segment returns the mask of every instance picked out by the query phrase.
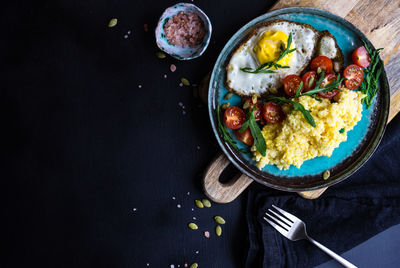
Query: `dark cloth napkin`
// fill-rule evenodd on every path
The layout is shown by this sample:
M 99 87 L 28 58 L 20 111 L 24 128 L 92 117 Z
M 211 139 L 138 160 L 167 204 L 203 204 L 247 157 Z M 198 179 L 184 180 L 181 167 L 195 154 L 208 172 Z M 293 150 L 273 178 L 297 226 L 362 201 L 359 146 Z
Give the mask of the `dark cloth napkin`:
M 311 267 L 330 260 L 329 256 L 309 242 L 304 240 L 293 242 L 284 237 L 263 220 L 263 215 L 273 204 L 297 216 L 306 223 L 308 234 L 313 238 L 337 253 L 342 253 L 352 248 L 371 237 L 393 225 L 400 223 L 400 116 L 397 116 L 388 126 L 382 141 L 377 150 L 369 161 L 359 170 L 349 178 L 344 181 L 329 188 L 316 200 L 307 200 L 294 193 L 278 191 L 254 184 L 249 190 L 247 208 L 247 216 L 250 246 L 246 263 L 246 267 Z

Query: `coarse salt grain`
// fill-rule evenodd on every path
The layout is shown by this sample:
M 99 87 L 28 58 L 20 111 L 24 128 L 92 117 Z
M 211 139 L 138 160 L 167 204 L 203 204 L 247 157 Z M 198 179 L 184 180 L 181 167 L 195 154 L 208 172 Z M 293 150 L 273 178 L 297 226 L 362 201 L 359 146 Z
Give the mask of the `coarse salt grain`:
M 128 30 L 127 34 L 130 35 L 131 34 L 131 30 Z
M 197 254 L 200 252 L 198 251 L 194 252 Z
M 180 102 L 177 104 L 181 107 L 184 105 L 182 104 L 184 103 Z
M 196 217 L 193 217 L 193 220 L 196 220 Z
M 210 237 L 210 233 L 207 231 L 205 231 L 204 234 L 205 237 L 208 238 Z
M 137 211 L 137 208 L 133 208 L 133 211 Z
M 173 195 L 172 199 L 175 200 L 176 199 Z
M 184 267 L 188 267 L 188 264 L 186 263 L 185 262 Z
M 200 150 L 200 146 L 198 144 L 197 149 Z
M 173 263 L 172 265 L 171 263 L 170 268 L 174 268 L 175 267 Z
M 179 204 L 176 205 L 178 206 L 176 207 L 181 208 L 181 205 Z
M 127 39 L 128 37 L 127 33 L 125 36 L 124 34 L 124 38 Z
M 167 78 L 167 74 L 164 74 L 164 78 Z
M 142 85 L 138 85 L 138 88 L 142 88 Z
M 194 208 L 191 208 L 192 211 L 194 211 Z
M 178 85 L 181 87 L 184 85 L 181 83 Z
M 150 264 L 148 263 L 146 263 L 146 266 L 150 266 Z
M 177 67 L 173 64 L 170 65 L 170 70 L 171 72 L 175 72 L 177 68 Z
M 187 195 L 190 195 L 190 192 L 187 192 Z

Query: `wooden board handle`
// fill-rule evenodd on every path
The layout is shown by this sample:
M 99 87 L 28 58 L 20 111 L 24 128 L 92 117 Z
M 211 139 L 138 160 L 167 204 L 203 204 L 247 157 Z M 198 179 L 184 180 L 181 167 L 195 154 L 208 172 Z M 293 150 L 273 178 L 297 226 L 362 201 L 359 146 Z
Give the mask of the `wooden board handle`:
M 212 161 L 205 171 L 203 179 L 203 184 L 205 195 L 215 202 L 220 203 L 228 203 L 232 201 L 238 197 L 253 181 L 252 179 L 245 175 L 241 173 L 233 177 L 229 182 L 225 183 L 221 183 L 219 180 L 220 176 L 222 173 L 230 163 L 230 162 L 224 154 L 220 154 Z

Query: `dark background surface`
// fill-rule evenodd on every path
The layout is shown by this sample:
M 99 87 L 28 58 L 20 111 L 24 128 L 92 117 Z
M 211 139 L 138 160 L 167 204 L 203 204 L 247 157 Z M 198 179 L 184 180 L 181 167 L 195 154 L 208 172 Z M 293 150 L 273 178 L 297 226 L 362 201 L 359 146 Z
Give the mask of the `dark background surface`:
M 201 58 L 182 63 L 169 57 L 160 61 L 155 55 L 156 49 L 153 30 L 162 11 L 178 1 L 154 1 L 10 1 L 1 5 L 0 14 L 3 27 L 0 48 L 1 91 L 0 106 L 3 125 L 1 187 L 4 207 L 1 218 L 4 226 L 1 240 L 7 245 L 0 262 L 0 267 L 25 267 L 30 266 L 53 267 L 146 267 L 169 267 L 197 262 L 203 267 L 243 267 L 247 251 L 247 230 L 244 214 L 244 195 L 229 205 L 217 205 L 201 210 L 193 206 L 194 199 L 203 197 L 201 186 L 201 175 L 205 167 L 220 150 L 212 133 L 205 104 L 193 97 L 192 88 L 178 86 L 180 78 L 184 77 L 197 84 L 211 69 L 219 53 L 232 34 L 251 19 L 266 12 L 274 1 L 253 0 L 241 1 L 220 1 L 208 0 L 194 1 L 209 17 L 213 25 L 211 44 Z M 214 235 L 215 224 L 212 219 L 215 214 L 226 218 L 222 238 Z M 193 231 L 186 227 L 191 220 L 199 224 L 199 230 Z M 107 28 L 108 20 L 118 17 L 118 26 Z M 168 70 L 172 62 L 178 67 L 174 74 Z M 203 231 L 210 231 L 211 237 L 205 239 Z M 144 31 L 143 24 L 148 24 L 149 32 Z M 179 102 L 185 105 L 184 114 Z M 130 29 L 131 34 L 124 38 Z

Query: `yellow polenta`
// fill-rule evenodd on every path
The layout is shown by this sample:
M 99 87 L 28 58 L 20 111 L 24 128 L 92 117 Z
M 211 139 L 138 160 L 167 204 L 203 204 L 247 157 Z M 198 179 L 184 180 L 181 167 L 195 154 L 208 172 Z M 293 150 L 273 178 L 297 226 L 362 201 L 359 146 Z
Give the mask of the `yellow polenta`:
M 361 118 L 362 106 L 361 99 L 366 96 L 360 92 L 343 89 L 336 97 L 337 102 L 332 103 L 327 99 L 322 99 L 321 102 L 309 96 L 302 96 L 297 100 L 308 110 L 310 110 L 316 124 L 315 128 L 308 123 L 301 112 L 293 110 L 288 113 L 286 118 L 280 123 L 272 124 L 268 124 L 263 127 L 262 132 L 267 146 L 266 155 L 264 158 L 253 146 L 252 149 L 257 166 L 261 169 L 268 164 L 274 164 L 280 169 L 288 169 L 291 164 L 299 168 L 304 161 L 320 156 L 331 156 L 333 150 L 339 146 L 339 144 L 347 139 L 347 131 L 351 130 Z M 343 127 L 344 133 L 339 132 Z

